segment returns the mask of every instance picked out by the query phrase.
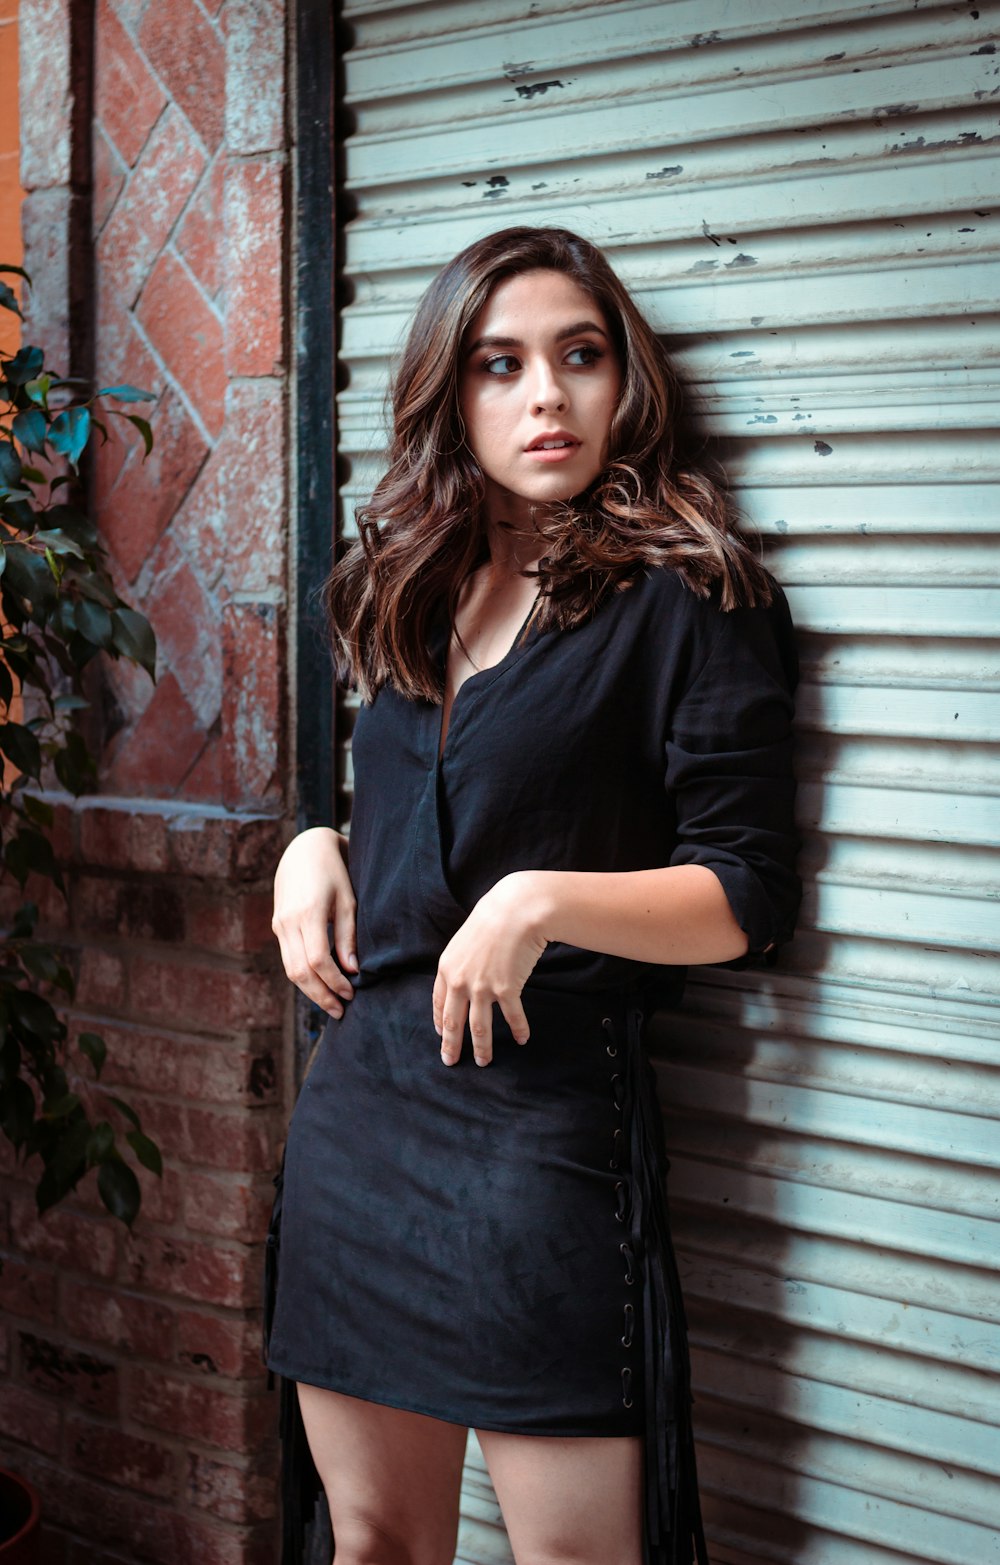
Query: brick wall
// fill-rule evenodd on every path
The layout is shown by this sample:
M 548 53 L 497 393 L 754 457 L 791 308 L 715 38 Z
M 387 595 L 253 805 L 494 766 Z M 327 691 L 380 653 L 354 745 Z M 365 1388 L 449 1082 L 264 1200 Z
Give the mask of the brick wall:
M 143 1175 L 144 1207 L 132 1236 L 103 1215 L 91 1187 L 39 1222 L 27 1182 L 7 1161 L 0 1215 L 3 1252 L 0 1408 L 0 1460 L 35 1479 L 46 1510 L 46 1565 L 254 1565 L 275 1560 L 275 1406 L 259 1363 L 261 1246 L 290 1095 L 289 996 L 269 928 L 271 875 L 288 827 L 286 672 L 287 547 L 285 14 L 281 0 L 97 0 L 94 117 L 81 128 L 71 40 L 72 0 L 22 0 L 22 167 L 26 267 L 39 270 L 25 335 L 66 365 L 74 337 L 73 211 L 81 202 L 80 134 L 92 137 L 95 372 L 101 385 L 128 381 L 153 391 L 154 452 L 144 465 L 132 438 L 108 444 L 95 463 L 96 504 L 121 591 L 150 617 L 160 643 L 157 686 L 132 668 L 106 670 L 94 695 L 102 738 L 100 796 L 59 809 L 59 849 L 70 875 L 70 908 L 49 896 L 45 915 L 75 955 L 80 981 L 71 1024 L 102 1032 L 110 1049 L 105 1078 L 126 1088 L 164 1154 L 163 1182 Z

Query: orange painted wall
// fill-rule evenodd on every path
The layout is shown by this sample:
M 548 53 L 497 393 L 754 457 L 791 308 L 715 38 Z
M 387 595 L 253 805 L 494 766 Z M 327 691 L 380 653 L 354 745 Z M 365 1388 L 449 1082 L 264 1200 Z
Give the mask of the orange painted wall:
M 0 0 L 0 264 L 22 264 L 21 216 L 22 191 L 19 178 L 18 60 L 18 0 Z M 0 351 L 15 352 L 20 340 L 19 320 L 12 312 L 0 309 Z M 20 297 L 21 278 L 5 277 Z

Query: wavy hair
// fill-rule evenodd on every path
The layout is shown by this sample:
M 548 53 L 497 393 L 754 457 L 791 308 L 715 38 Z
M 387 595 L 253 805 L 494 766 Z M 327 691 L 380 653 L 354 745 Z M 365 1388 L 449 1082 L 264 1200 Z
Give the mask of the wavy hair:
M 333 568 L 324 589 L 339 676 L 356 684 L 366 702 L 387 682 L 407 697 L 440 701 L 443 677 L 429 647 L 431 627 L 440 612 L 453 616 L 462 584 L 488 555 L 484 474 L 466 442 L 459 404 L 460 355 L 466 334 L 500 281 L 527 271 L 547 268 L 568 275 L 603 311 L 618 357 L 624 383 L 610 430 L 606 467 L 582 494 L 539 510 L 537 525 L 547 550 L 535 569 L 541 588 L 531 623 L 542 629 L 575 627 L 589 617 L 606 595 L 650 567 L 674 568 L 700 597 L 717 589 L 722 609 L 771 601 L 771 579 L 747 541 L 721 485 L 693 447 L 685 393 L 667 353 L 600 250 L 587 240 L 561 228 L 511 227 L 483 238 L 462 251 L 437 274 L 418 306 L 393 383 L 387 471 L 357 514 L 359 536 Z

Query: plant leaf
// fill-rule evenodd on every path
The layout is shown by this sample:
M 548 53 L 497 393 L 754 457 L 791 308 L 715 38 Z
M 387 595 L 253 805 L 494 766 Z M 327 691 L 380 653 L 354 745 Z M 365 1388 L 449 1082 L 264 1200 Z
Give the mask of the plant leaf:
M 22 802 L 25 812 L 36 824 L 50 829 L 54 821 L 54 809 L 48 802 L 26 793 L 23 797 Z
M 133 1149 L 139 1162 L 145 1167 L 158 1176 L 162 1177 L 163 1168 L 160 1150 L 156 1144 L 148 1136 L 137 1130 L 131 1130 L 126 1133 L 126 1140 Z
M 18 303 L 16 295 L 7 283 L 0 282 L 0 307 L 10 310 L 23 319 L 22 313 Z
M 70 554 L 80 559 L 84 559 L 84 551 L 76 541 L 60 528 L 37 530 L 33 536 L 34 541 L 40 543 L 51 549 L 57 554 Z
M 54 1100 L 43 1102 L 43 1113 L 47 1119 L 56 1120 L 66 1117 L 80 1106 L 80 1100 L 77 1094 L 68 1092 Z
M 143 463 L 153 448 L 153 433 L 149 421 L 137 415 L 128 414 L 123 415 L 140 431 L 144 445 Z
M 135 1174 L 119 1157 L 115 1156 L 100 1165 L 98 1176 L 98 1191 L 107 1209 L 131 1228 L 139 1209 L 141 1198 L 141 1191 Z
M 122 607 L 113 611 L 111 616 L 114 627 L 113 644 L 119 652 L 145 669 L 155 681 L 156 645 L 152 628 L 143 615 L 127 607 Z
M 155 400 L 155 394 L 127 384 L 103 388 L 95 393 L 95 397 L 112 396 L 123 402 L 132 402 L 151 401 Z
M 108 1101 L 114 1105 L 130 1122 L 136 1130 L 141 1130 L 141 1123 L 138 1115 L 135 1110 L 123 1100 L 115 1096 L 109 1095 Z
M 105 607 L 82 597 L 75 605 L 75 616 L 77 628 L 84 637 L 94 645 L 106 649 L 112 645 L 114 630 L 112 616 Z
M 77 405 L 65 409 L 56 416 L 49 429 L 48 440 L 51 447 L 58 452 L 65 454 L 72 466 L 76 468 L 90 434 L 91 416 L 87 406 Z
M 42 370 L 44 359 L 43 349 L 35 346 L 27 345 L 20 348 L 17 352 L 6 364 L 4 370 L 4 377 L 11 386 L 21 386 L 37 378 Z
M 13 435 L 28 451 L 44 453 L 48 429 L 45 414 L 38 408 L 23 409 L 16 414 L 10 427 Z
M 23 469 L 12 440 L 8 438 L 0 438 L 0 482 L 5 488 L 14 489 L 19 485 Z
M 32 401 L 47 409 L 48 405 L 48 393 L 52 383 L 52 376 L 44 372 L 36 378 L 25 383 L 24 390 Z M 35 481 L 41 481 L 41 476 Z
M 0 749 L 19 770 L 33 777 L 39 777 L 41 766 L 41 753 L 38 740 L 33 732 L 22 724 L 7 722 L 0 726 Z
M 78 1047 L 81 1053 L 92 1062 L 96 1078 L 99 1078 L 104 1065 L 107 1053 L 107 1048 L 103 1038 L 93 1032 L 85 1032 L 80 1034 L 78 1041 Z
M 114 1129 L 108 1121 L 102 1119 L 93 1128 L 87 1142 L 86 1160 L 89 1167 L 106 1162 L 114 1153 L 115 1139 Z

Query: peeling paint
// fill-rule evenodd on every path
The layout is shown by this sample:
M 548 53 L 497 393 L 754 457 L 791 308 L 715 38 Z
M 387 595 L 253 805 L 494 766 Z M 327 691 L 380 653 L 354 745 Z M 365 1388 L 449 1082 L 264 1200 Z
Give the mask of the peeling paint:
M 758 264 L 757 259 L 740 251 L 730 262 L 725 263 L 725 269 L 741 268 L 751 266 Z
M 692 47 L 697 48 L 720 41 L 722 35 L 717 31 L 696 34 L 691 37 L 689 41 Z
M 767 415 L 757 414 L 752 418 L 747 420 L 747 425 L 768 424 L 775 424 L 779 421 L 775 415 Z
M 513 84 L 522 81 L 534 71 L 535 61 L 529 60 L 524 62 L 503 62 L 502 69 L 504 77 Z
M 842 51 L 824 57 L 824 63 L 832 63 L 840 61 L 845 58 L 846 51 Z
M 817 439 L 814 443 L 814 449 L 815 453 L 821 456 L 827 456 L 831 454 L 833 449 L 827 442 Z
M 751 350 L 739 350 L 731 353 L 730 356 L 734 358 L 752 358 L 756 357 L 755 353 Z
M 551 88 L 563 88 L 568 84 L 559 79 L 551 79 L 540 82 L 529 84 L 517 84 L 515 89 L 519 98 L 526 100 L 543 95 Z
M 751 326 L 756 327 L 762 325 L 764 317 L 760 316 L 752 316 L 750 319 Z
M 993 43 L 986 43 L 971 52 L 973 56 L 980 55 L 991 55 L 996 53 L 996 45 Z
M 778 533 L 783 535 L 788 533 L 789 529 L 789 525 L 786 519 L 780 518 L 775 520 L 774 526 Z
M 716 259 L 704 259 L 697 262 L 688 270 L 693 273 L 704 272 L 715 269 L 721 263 Z
M 509 187 L 509 182 L 506 176 L 500 175 L 491 176 L 487 182 L 489 188 L 483 192 L 482 199 L 495 199 L 503 195 Z
M 707 220 L 703 220 L 701 227 L 702 234 L 716 246 L 721 246 L 721 240 L 714 234 L 710 230 L 707 223 Z
M 547 181 L 541 181 L 531 185 L 531 190 L 537 190 L 547 188 Z
M 647 172 L 645 175 L 645 180 L 659 180 L 671 177 L 681 173 L 683 169 L 682 165 L 663 166 L 660 170 Z

